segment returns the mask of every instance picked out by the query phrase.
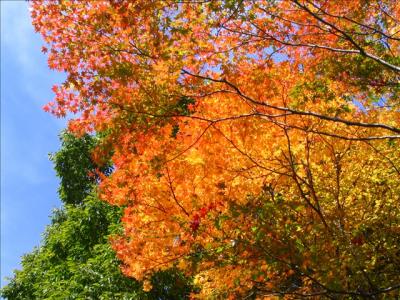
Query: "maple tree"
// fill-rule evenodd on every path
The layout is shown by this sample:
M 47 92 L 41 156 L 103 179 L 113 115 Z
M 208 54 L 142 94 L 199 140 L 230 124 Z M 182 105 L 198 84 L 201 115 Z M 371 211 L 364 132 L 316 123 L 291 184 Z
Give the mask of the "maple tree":
M 54 87 L 55 99 L 44 108 L 61 118 L 69 112 L 77 114 L 69 123 L 69 130 L 78 135 L 94 131 L 102 133 L 102 142 L 93 155 L 97 163 L 111 158 L 113 169 L 111 174 L 96 173 L 100 180 L 99 195 L 104 200 L 124 207 L 124 233 L 114 239 L 113 244 L 126 275 L 145 280 L 154 272 L 175 266 L 193 276 L 202 289 L 196 297 L 264 298 L 273 295 L 292 297 L 369 298 L 398 295 L 400 275 L 399 229 L 400 221 L 399 81 L 400 77 L 400 5 L 395 0 L 313 1 L 308 0 L 256 1 L 32 1 L 32 22 L 47 44 L 42 50 L 49 53 L 49 67 L 68 73 L 64 84 Z

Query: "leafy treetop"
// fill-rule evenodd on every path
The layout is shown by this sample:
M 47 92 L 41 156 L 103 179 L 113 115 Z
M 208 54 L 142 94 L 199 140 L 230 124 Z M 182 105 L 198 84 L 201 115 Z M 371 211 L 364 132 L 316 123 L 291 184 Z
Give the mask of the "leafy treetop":
M 79 139 L 65 132 L 62 136 L 62 147 L 53 157 L 61 184 L 60 194 L 67 196 L 63 200 L 65 207 L 53 211 L 51 224 L 46 228 L 41 245 L 30 253 L 23 256 L 21 270 L 15 271 L 14 276 L 1 291 L 1 297 L 12 300 L 43 299 L 147 299 L 186 299 L 193 288 L 189 279 L 185 277 L 175 269 L 168 270 L 154 274 L 150 281 L 144 285 L 140 282 L 123 275 L 119 267 L 121 262 L 116 256 L 109 242 L 110 237 L 120 233 L 122 229 L 120 222 L 122 209 L 101 201 L 91 192 L 95 186 L 92 178 L 83 176 L 92 169 L 93 163 L 89 158 L 97 138 L 87 135 Z M 148 289 L 152 286 L 151 293 L 143 290 Z M 85 187 L 74 190 L 70 187 Z
M 140 279 L 149 278 L 153 272 L 175 266 L 195 277 L 202 288 L 201 297 L 263 298 L 272 295 L 330 297 L 377 297 L 382 294 L 398 295 L 400 276 L 398 244 L 400 159 L 399 146 L 400 129 L 399 96 L 400 7 L 395 0 L 315 1 L 303 0 L 263 1 L 33 1 L 32 22 L 48 44 L 49 66 L 68 73 L 66 83 L 54 87 L 55 100 L 45 107 L 57 116 L 65 116 L 67 112 L 80 113 L 69 124 L 69 130 L 79 135 L 94 131 L 104 133 L 100 145 L 93 154 L 96 162 L 110 156 L 114 168 L 110 177 L 97 172 L 100 179 L 100 198 L 124 207 L 124 232 L 112 240 L 125 274 Z

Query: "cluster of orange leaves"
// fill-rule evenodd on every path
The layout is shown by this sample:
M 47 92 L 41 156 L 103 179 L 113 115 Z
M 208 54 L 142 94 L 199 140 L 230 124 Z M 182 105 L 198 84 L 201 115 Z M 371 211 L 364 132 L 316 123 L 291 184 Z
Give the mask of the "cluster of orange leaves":
M 154 272 L 174 266 L 194 276 L 202 291 L 197 297 L 265 297 L 269 295 L 368 295 L 392 288 L 398 277 L 399 253 L 395 246 L 399 232 L 400 158 L 399 146 L 400 120 L 398 93 L 400 43 L 398 34 L 400 7 L 395 1 L 373 1 L 368 5 L 361 1 L 283 1 L 32 1 L 32 22 L 48 44 L 49 67 L 68 73 L 64 84 L 54 88 L 55 100 L 44 108 L 61 117 L 70 112 L 79 114 L 69 124 L 69 129 L 77 134 L 95 131 L 104 135 L 103 144 L 93 155 L 99 163 L 110 158 L 115 169 L 111 176 L 102 178 L 99 188 L 100 197 L 113 204 L 125 206 L 123 235 L 114 238 L 112 242 L 127 275 L 143 280 Z M 375 105 L 371 99 L 380 99 L 385 105 Z M 383 49 L 380 43 L 384 38 L 388 47 Z

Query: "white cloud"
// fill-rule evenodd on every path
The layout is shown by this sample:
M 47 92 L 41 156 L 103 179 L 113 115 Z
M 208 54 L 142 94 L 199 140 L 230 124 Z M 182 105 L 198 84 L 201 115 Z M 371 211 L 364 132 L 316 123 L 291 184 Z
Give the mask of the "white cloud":
M 11 47 L 14 53 L 14 57 L 18 59 L 19 63 L 27 67 L 34 69 L 35 63 L 31 58 L 29 51 L 34 39 L 34 31 L 32 25 L 30 24 L 30 20 L 28 8 L 28 3 L 25 1 L 1 1 L 1 35 L 3 47 Z M 8 57 L 4 57 L 4 59 L 8 59 Z
M 24 90 L 30 99 L 23 99 L 25 105 L 34 104 L 36 109 L 41 109 L 43 105 L 52 100 L 53 95 L 51 91 L 51 86 L 64 81 L 65 75 L 61 73 L 49 70 L 47 66 L 46 56 L 40 51 L 42 45 L 44 44 L 39 34 L 34 31 L 31 21 L 29 9 L 29 5 L 27 1 L 0 1 L 1 7 L 1 20 L 2 62 L 10 61 L 19 67 L 18 74 L 19 89 Z M 53 118 L 50 122 L 55 126 L 61 128 L 65 127 L 66 120 Z M 8 70 L 2 70 L 2 76 L 12 76 L 15 74 L 4 74 Z M 42 98 L 44 94 L 47 98 Z M 7 102 L 7 98 L 2 100 Z

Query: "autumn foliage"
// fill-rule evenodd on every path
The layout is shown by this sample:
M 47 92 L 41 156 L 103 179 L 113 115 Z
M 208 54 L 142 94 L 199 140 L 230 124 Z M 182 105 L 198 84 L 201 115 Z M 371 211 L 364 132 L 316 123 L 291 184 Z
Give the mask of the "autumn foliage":
M 305 296 L 344 298 L 396 297 L 400 287 L 400 100 L 400 5 L 394 0 L 311 1 L 307 0 L 208 1 L 33 1 L 32 22 L 45 39 L 50 68 L 66 72 L 68 77 L 64 84 L 54 87 L 55 97 L 45 108 L 60 118 L 74 112 L 77 116 L 69 122 L 69 130 L 79 135 L 96 131 L 103 135 L 102 145 L 92 154 L 99 164 L 111 158 L 114 172 L 108 177 L 100 173 L 99 197 L 113 204 L 124 206 L 124 234 L 112 240 L 114 249 L 123 262 L 122 269 L 126 275 L 145 280 L 154 272 L 175 266 L 194 277 L 202 292 L 192 296 L 204 299 L 215 297 L 233 298 L 282 296 L 296 298 Z

